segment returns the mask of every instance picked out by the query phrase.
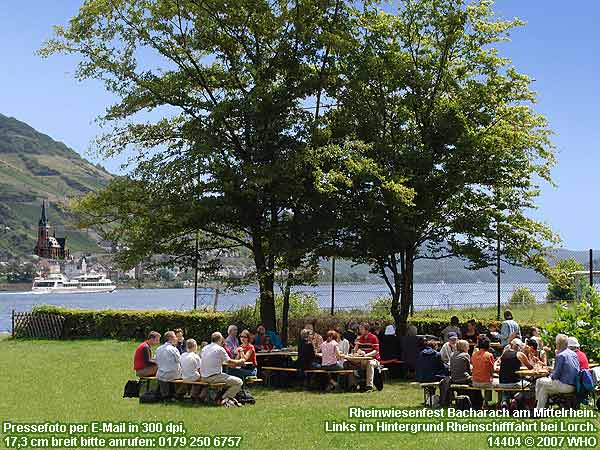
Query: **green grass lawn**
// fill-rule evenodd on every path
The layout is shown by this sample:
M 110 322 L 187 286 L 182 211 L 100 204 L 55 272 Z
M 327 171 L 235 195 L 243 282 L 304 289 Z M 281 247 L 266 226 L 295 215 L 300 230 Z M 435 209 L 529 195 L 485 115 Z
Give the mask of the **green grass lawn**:
M 137 399 L 122 399 L 122 392 L 126 380 L 132 378 L 131 363 L 135 342 L 101 341 L 18 341 L 7 339 L 0 341 L 0 365 L 2 376 L 0 392 L 1 419 L 19 422 L 59 421 L 68 422 L 111 421 L 183 421 L 189 434 L 242 435 L 241 449 L 408 449 L 475 450 L 488 448 L 483 434 L 423 434 L 413 435 L 396 433 L 376 434 L 361 434 L 355 433 L 335 434 L 325 433 L 324 420 L 347 420 L 348 406 L 420 408 L 422 394 L 419 388 L 406 382 L 397 382 L 386 385 L 383 391 L 367 394 L 352 393 L 330 394 L 303 391 L 295 389 L 277 390 L 265 387 L 256 387 L 251 390 L 258 401 L 256 405 L 230 409 L 182 403 L 140 405 Z

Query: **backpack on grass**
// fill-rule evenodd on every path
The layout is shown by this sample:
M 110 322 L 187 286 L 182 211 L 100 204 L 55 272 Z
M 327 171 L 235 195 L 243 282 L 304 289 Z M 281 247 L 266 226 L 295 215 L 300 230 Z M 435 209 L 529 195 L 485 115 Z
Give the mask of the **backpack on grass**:
M 124 388 L 123 398 L 139 398 L 140 390 L 140 382 L 137 380 L 128 380 Z
M 158 403 L 162 401 L 162 397 L 160 391 L 158 390 L 148 390 L 142 394 L 139 398 L 139 402 L 143 404 L 150 403 Z

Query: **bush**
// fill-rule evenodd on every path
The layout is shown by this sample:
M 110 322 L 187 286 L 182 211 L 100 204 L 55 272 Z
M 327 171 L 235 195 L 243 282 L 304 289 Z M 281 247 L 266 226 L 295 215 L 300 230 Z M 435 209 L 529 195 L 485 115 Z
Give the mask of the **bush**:
M 257 312 L 250 306 L 227 312 L 197 311 L 184 312 L 170 311 L 82 310 L 63 308 L 52 306 L 36 306 L 34 312 L 52 313 L 64 316 L 65 320 L 61 339 L 93 338 L 132 339 L 142 340 L 147 336 L 148 332 L 154 330 L 161 333 L 179 327 L 183 329 L 186 336 L 201 340 L 207 340 L 212 332 L 218 330 L 225 334 L 229 324 L 236 324 L 240 330 L 246 328 L 251 329 L 258 325 Z M 307 322 L 313 323 L 316 331 L 323 335 L 329 330 L 339 328 L 344 331 L 349 320 L 357 322 L 377 323 L 383 328 L 394 321 L 390 319 L 381 319 L 365 312 L 350 315 L 346 314 L 333 316 L 323 313 L 311 306 L 312 301 L 304 297 L 299 303 L 317 314 L 291 317 L 289 325 L 289 345 L 295 344 L 301 330 Z M 418 333 L 439 336 L 448 323 L 447 319 L 421 317 L 409 319 L 409 323 L 417 327 Z M 481 320 L 476 324 L 479 330 L 483 332 L 493 320 Z M 533 324 L 520 323 L 523 335 L 530 335 Z
M 550 301 L 572 301 L 576 300 L 583 287 L 582 285 L 585 281 L 571 274 L 574 272 L 583 270 L 584 266 L 574 259 L 570 258 L 558 262 L 551 270 L 548 277 L 549 281 L 547 299 Z
M 53 313 L 61 315 L 65 318 L 61 339 L 86 338 L 145 339 L 148 333 L 154 330 L 161 333 L 176 328 L 182 328 L 186 336 L 193 337 L 198 340 L 207 340 L 216 329 L 226 333 L 227 327 L 232 323 L 232 315 L 228 313 L 201 311 L 186 312 L 166 311 L 100 310 L 101 311 L 72 309 L 49 306 L 36 306 L 33 312 Z
M 560 333 L 577 338 L 584 352 L 586 353 L 589 359 L 598 360 L 600 356 L 600 296 L 592 287 L 588 286 L 583 290 L 581 300 L 569 307 L 565 304 L 561 304 L 557 305 L 556 320 L 546 325 L 544 332 L 544 341 L 552 347 L 556 337 Z
M 532 305 L 536 304 L 536 298 L 532 291 L 528 288 L 524 287 L 519 287 L 514 290 L 509 300 L 509 305 L 512 307 L 517 306 Z

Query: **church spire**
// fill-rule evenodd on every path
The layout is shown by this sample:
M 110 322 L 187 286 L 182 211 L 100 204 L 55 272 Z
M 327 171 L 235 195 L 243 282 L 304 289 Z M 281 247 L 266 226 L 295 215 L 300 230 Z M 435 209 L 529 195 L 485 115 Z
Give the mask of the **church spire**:
M 47 214 L 46 209 L 46 201 L 44 200 L 43 199 L 41 217 L 39 222 L 39 226 L 47 226 L 48 224 Z

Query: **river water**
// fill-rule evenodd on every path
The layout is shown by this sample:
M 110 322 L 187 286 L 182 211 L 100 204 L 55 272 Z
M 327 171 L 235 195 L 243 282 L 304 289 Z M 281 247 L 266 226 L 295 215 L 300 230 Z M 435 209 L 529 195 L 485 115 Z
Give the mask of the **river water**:
M 117 290 L 111 293 L 89 294 L 35 294 L 31 292 L 0 292 L 0 331 L 11 331 L 11 310 L 20 312 L 29 311 L 36 305 L 44 304 L 86 309 L 150 309 L 189 310 L 193 308 L 194 291 L 191 287 L 184 289 L 129 289 Z M 478 307 L 496 305 L 496 285 L 491 283 L 449 284 L 440 283 L 436 284 L 414 284 L 414 299 L 415 309 L 463 307 L 470 306 Z M 340 309 L 359 308 L 367 308 L 374 298 L 390 295 L 385 284 L 343 284 L 335 285 L 335 307 Z M 244 305 L 253 305 L 258 295 L 257 287 L 251 286 L 240 292 L 221 292 L 218 297 L 217 310 L 232 310 Z M 502 284 L 501 289 L 501 302 L 507 302 L 516 287 L 523 286 L 530 288 L 539 303 L 544 303 L 548 285 L 541 283 L 528 284 Z M 294 290 L 315 294 L 322 308 L 329 308 L 331 304 L 331 285 L 326 285 L 298 287 Z M 198 294 L 198 306 L 213 306 L 215 296 L 213 290 L 199 289 Z

